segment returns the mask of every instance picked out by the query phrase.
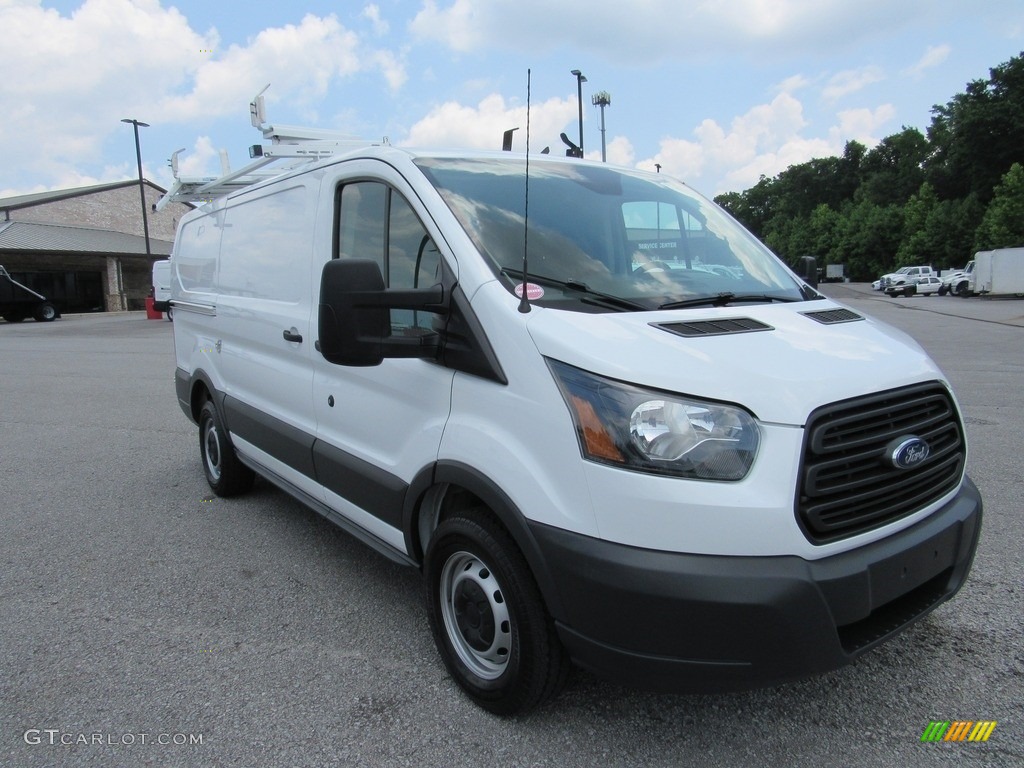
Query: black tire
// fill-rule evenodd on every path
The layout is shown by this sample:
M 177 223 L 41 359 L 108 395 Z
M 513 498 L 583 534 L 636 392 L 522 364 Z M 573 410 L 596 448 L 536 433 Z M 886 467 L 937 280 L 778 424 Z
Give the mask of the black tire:
M 434 534 L 425 556 L 425 568 L 428 614 L 435 643 L 450 674 L 474 703 L 495 714 L 505 716 L 526 712 L 557 693 L 564 684 L 571 666 L 524 557 L 506 531 L 484 509 L 443 520 Z
M 903 295 L 906 297 L 910 297 L 914 295 L 915 291 L 913 287 L 909 287 L 903 288 Z
M 218 496 L 227 497 L 243 493 L 251 488 L 255 477 L 253 472 L 238 459 L 222 421 L 216 408 L 212 401 L 206 400 L 201 410 L 199 420 L 199 430 L 200 450 L 205 474 L 210 487 Z
M 38 322 L 49 322 L 54 320 L 58 315 L 56 308 L 51 302 L 43 302 L 35 307 L 33 314 L 34 319 Z
M 938 292 L 937 290 L 939 296 L 945 296 L 948 291 L 948 290 L 947 286 L 943 285 L 942 285 L 938 288 Z
M 20 314 L 8 314 L 3 316 L 4 320 L 9 323 L 19 323 L 25 321 L 25 316 Z
M 956 294 L 961 297 L 968 297 L 970 294 L 967 281 L 963 281 L 957 285 L 956 290 Z
M 168 321 L 173 322 L 173 308 L 169 306 L 166 312 L 167 319 Z

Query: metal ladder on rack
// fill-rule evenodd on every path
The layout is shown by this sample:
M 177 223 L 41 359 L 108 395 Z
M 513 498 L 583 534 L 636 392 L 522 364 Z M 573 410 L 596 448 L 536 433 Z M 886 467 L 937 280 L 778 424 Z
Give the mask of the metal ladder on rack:
M 388 144 L 387 137 L 379 142 L 372 142 L 333 131 L 292 126 L 267 124 L 264 97 L 269 84 L 249 103 L 251 124 L 262 133 L 265 143 L 250 145 L 249 152 L 252 162 L 235 171 L 230 171 L 227 165 L 226 155 L 222 153 L 222 176 L 180 177 L 178 157 L 184 148 L 173 152 L 169 162 L 175 181 L 171 188 L 154 206 L 158 212 L 170 202 L 204 203 L 340 152 L 345 152 L 377 144 Z

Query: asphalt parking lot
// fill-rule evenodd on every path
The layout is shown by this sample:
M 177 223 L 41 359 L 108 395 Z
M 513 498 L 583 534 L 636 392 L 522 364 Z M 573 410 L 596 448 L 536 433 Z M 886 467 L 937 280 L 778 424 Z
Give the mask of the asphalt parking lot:
M 1024 765 L 1024 522 L 1024 459 L 1024 302 L 940 297 L 887 298 L 860 284 L 821 287 L 852 307 L 898 326 L 920 342 L 950 377 L 963 409 L 971 448 L 968 469 L 984 496 L 986 517 L 972 576 L 960 594 L 903 634 L 838 672 L 774 689 L 716 696 L 671 696 L 623 689 L 578 672 L 560 698 L 525 718 L 500 720 L 469 704 L 448 677 L 430 639 L 419 574 L 385 560 L 263 481 L 247 496 L 225 501 L 211 495 L 200 468 L 196 428 L 181 414 L 174 396 L 171 326 L 137 313 L 68 317 L 53 323 L 0 326 L 0 766 L 755 766 L 841 766 Z M 985 743 L 924 743 L 921 733 L 934 720 L 998 722 Z

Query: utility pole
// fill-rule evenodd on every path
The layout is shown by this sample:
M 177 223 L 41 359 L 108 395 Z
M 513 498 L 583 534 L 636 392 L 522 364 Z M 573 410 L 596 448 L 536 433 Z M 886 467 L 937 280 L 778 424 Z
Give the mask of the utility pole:
M 133 119 L 122 119 L 120 122 L 132 124 L 134 128 L 135 145 L 136 149 L 139 185 L 146 252 L 147 256 L 151 256 L 151 250 L 146 205 L 140 144 L 139 131 L 139 127 L 149 127 L 149 124 Z
M 600 91 L 592 96 L 592 104 L 600 107 L 601 121 L 601 152 L 602 162 L 607 162 L 606 149 L 605 108 L 611 104 L 611 95 L 606 91 Z
M 582 97 L 582 83 L 588 81 L 579 69 L 574 69 L 570 73 L 575 76 L 577 80 L 578 92 L 578 109 L 579 115 L 578 119 L 579 127 L 579 146 L 580 157 L 583 157 L 583 120 Z

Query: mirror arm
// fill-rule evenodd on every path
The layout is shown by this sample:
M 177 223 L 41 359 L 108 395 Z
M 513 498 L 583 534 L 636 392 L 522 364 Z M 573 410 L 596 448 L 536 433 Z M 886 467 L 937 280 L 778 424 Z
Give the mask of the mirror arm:
M 445 299 L 444 287 L 439 283 L 430 288 L 405 290 L 401 289 L 388 289 L 373 291 L 354 291 L 348 294 L 354 307 L 366 308 L 377 307 L 386 307 L 390 309 L 404 309 L 428 311 L 439 314 L 445 314 L 448 310 L 444 303 Z

